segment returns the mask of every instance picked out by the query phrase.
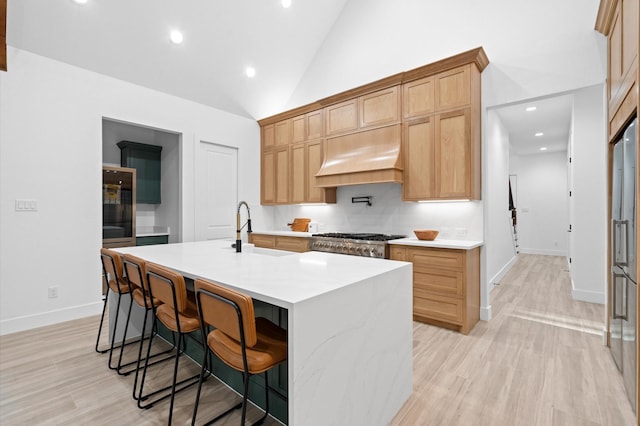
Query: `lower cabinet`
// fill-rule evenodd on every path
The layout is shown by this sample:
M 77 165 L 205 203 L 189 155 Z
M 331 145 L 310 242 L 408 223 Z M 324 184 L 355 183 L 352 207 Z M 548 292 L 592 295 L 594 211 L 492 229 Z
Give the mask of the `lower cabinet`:
M 309 251 L 309 242 L 308 238 L 300 237 L 292 237 L 276 235 L 251 233 L 249 237 L 249 242 L 252 243 L 257 247 L 276 249 L 295 252 L 305 252 Z
M 446 249 L 411 246 L 392 245 L 390 259 L 413 262 L 413 320 L 429 323 L 459 331 L 466 335 L 479 320 L 480 304 L 480 248 L 475 248 L 470 250 L 456 249 Z
M 136 246 L 154 245 L 159 244 L 168 244 L 168 235 L 156 235 L 154 236 L 136 237 Z

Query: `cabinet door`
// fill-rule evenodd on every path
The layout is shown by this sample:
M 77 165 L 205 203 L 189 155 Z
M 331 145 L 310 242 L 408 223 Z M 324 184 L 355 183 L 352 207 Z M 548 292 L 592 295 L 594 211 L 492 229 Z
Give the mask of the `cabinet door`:
M 435 92 L 434 77 L 428 77 L 422 79 L 407 83 L 403 85 L 403 114 L 404 118 L 414 118 L 432 114 L 435 110 Z
M 305 115 L 299 115 L 301 116 L 294 117 L 291 122 L 292 137 L 291 140 L 292 143 L 297 143 L 305 141 L 306 137 L 306 120 Z
M 464 109 L 436 116 L 435 137 L 436 190 L 437 197 L 443 199 L 472 199 L 471 180 L 473 175 L 472 164 L 472 151 L 470 129 L 470 109 Z
M 339 134 L 357 130 L 358 128 L 358 103 L 357 99 L 353 99 L 338 104 L 329 106 L 325 110 L 326 132 L 326 136 Z
M 372 127 L 397 123 L 400 121 L 400 99 L 398 85 L 390 88 L 382 90 L 359 97 L 359 106 L 360 128 Z
M 305 140 L 311 140 L 320 138 L 324 136 L 324 131 L 323 110 L 318 110 L 306 114 L 306 136 Z
M 439 74 L 435 78 L 435 104 L 436 112 L 469 105 L 471 101 L 471 86 L 470 65 L 467 65 Z
M 428 118 L 406 122 L 404 124 L 403 138 L 404 166 L 403 200 L 414 201 L 431 199 L 435 198 L 435 148 L 434 139 L 435 133 L 433 116 Z
M 307 185 L 306 181 L 307 175 L 307 170 L 305 158 L 305 144 L 297 144 L 292 146 L 291 151 L 291 203 L 304 203 L 306 200 L 306 189 Z
M 136 169 L 136 202 L 142 204 L 161 204 L 161 155 L 162 147 L 158 146 L 126 141 L 122 141 L 117 144 L 121 150 L 121 166 Z
M 286 146 L 290 144 L 292 137 L 291 124 L 292 120 L 288 119 L 277 123 L 275 123 L 275 143 L 276 147 Z
M 266 126 L 262 128 L 262 139 L 261 137 L 262 145 L 262 150 L 275 148 L 275 128 L 274 124 Z
M 276 236 L 275 241 L 275 248 L 281 250 L 296 252 L 305 252 L 310 250 L 308 248 L 309 244 L 307 238 L 296 237 L 292 237 Z
M 289 181 L 290 177 L 289 170 L 289 147 L 287 147 L 276 149 L 275 154 L 275 179 L 276 183 L 275 188 L 276 188 L 275 201 L 278 204 L 288 204 L 290 200 L 289 189 Z
M 273 150 L 269 150 L 267 151 L 263 151 L 262 155 L 261 184 L 261 204 L 274 204 L 276 192 L 275 187 L 275 154 Z
M 400 246 L 392 245 L 390 249 L 390 259 L 393 260 L 404 261 L 408 261 L 407 254 L 407 249 L 404 247 Z
M 268 235 L 251 233 L 249 238 L 249 242 L 253 244 L 257 247 L 268 248 L 275 248 L 276 244 L 275 243 L 275 236 L 271 235 Z

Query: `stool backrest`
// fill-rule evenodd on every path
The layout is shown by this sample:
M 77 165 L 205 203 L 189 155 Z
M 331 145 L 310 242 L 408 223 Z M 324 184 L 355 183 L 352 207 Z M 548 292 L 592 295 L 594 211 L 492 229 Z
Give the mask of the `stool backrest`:
M 187 301 L 186 284 L 183 276 L 177 272 L 150 262 L 146 262 L 147 276 L 147 280 L 150 290 L 150 295 L 171 307 L 175 309 L 180 313 L 184 312 L 187 307 Z
M 115 281 L 118 285 L 119 289 L 123 279 L 123 269 L 122 258 L 120 254 L 112 250 L 105 248 L 101 248 L 101 260 L 103 267 L 103 272 L 106 274 L 108 282 Z
M 146 260 L 130 254 L 125 254 L 123 257 L 123 261 L 124 269 L 130 285 L 139 288 L 143 290 L 143 294 L 148 295 L 149 290 L 148 287 L 146 275 Z
M 253 347 L 257 342 L 254 307 L 252 298 L 242 293 L 227 288 L 210 281 L 201 279 L 195 279 L 195 285 L 196 297 L 202 322 L 212 326 L 239 342 L 242 340 L 238 317 L 237 307 L 240 312 L 244 331 L 244 339 L 247 347 Z

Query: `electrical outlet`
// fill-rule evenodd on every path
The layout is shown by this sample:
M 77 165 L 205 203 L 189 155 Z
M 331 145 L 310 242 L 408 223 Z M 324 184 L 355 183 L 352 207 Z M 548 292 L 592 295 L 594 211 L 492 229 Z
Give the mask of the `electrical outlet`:
M 467 228 L 456 228 L 456 237 L 459 238 L 465 238 L 467 235 Z
M 58 297 L 58 286 L 53 286 L 48 288 L 48 298 L 52 299 Z

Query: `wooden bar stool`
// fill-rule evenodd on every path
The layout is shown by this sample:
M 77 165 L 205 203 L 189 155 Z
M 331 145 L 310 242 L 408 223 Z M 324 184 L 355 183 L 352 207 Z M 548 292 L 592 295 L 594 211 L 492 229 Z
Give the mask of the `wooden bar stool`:
M 140 399 L 140 393 L 137 388 L 141 360 L 143 359 L 142 354 L 144 344 L 149 311 L 153 314 L 153 309 L 158 307 L 162 303 L 158 299 L 150 297 L 146 274 L 146 260 L 130 254 L 123 255 L 123 264 L 126 277 L 131 291 L 132 301 L 145 310 L 144 319 L 137 359 L 126 364 L 122 364 L 122 350 L 118 362 L 118 373 L 123 368 L 135 364 L 137 365 L 133 370 L 127 371 L 125 374 L 135 371 L 135 375 L 133 387 L 133 397 L 136 401 Z M 172 347 L 167 350 L 150 355 L 149 359 L 168 354 L 176 348 L 175 338 Z M 148 364 L 153 365 L 173 358 L 172 356 L 168 356 Z M 156 324 L 154 320 L 152 327 L 151 334 L 157 334 L 157 329 Z
M 108 365 L 110 369 L 118 370 L 118 366 L 112 366 L 113 350 L 115 346 L 115 340 L 118 322 L 120 315 L 120 308 L 122 296 L 130 293 L 130 287 L 123 275 L 123 268 L 122 259 L 119 253 L 106 248 L 102 248 L 100 253 L 103 272 L 107 280 L 107 291 L 104 297 L 104 303 L 95 348 L 96 352 L 101 353 L 109 352 L 109 358 Z M 99 343 L 104 320 L 108 297 L 110 292 L 117 294 L 116 316 L 114 319 L 113 331 L 108 349 L 99 349 Z M 126 342 L 126 336 L 127 326 L 126 324 L 122 342 L 119 346 L 122 353 L 122 348 Z
M 203 379 L 205 375 L 206 354 L 210 351 L 232 368 L 243 373 L 242 426 L 245 421 L 250 375 L 264 373 L 266 406 L 265 414 L 256 424 L 261 424 L 269 413 L 269 392 L 267 371 L 287 359 L 287 332 L 265 318 L 255 318 L 253 300 L 249 296 L 203 279 L 195 279 L 196 298 L 201 325 L 204 353 L 201 373 L 191 425 L 195 424 Z M 237 407 L 233 407 L 205 424 L 211 424 Z M 207 327 L 216 328 L 207 333 Z
M 171 424 L 175 394 L 198 382 L 199 375 L 195 375 L 177 382 L 179 359 L 184 352 L 181 348 L 184 344 L 184 340 L 186 336 L 200 329 L 200 323 L 195 304 L 187 298 L 186 284 L 184 278 L 181 274 L 159 265 L 148 262 L 146 266 L 147 270 L 147 279 L 151 300 L 156 299 L 161 303 L 153 310 L 156 319 L 160 321 L 167 329 L 178 335 L 175 354 L 175 360 L 172 383 L 171 385 L 155 391 L 147 395 L 143 395 L 143 390 L 148 369 L 153 336 L 151 335 L 140 385 L 138 404 L 139 408 L 149 408 L 161 400 L 170 398 L 168 424 Z M 161 396 L 148 403 L 143 405 L 142 402 L 152 396 L 160 394 L 170 389 L 170 393 Z

